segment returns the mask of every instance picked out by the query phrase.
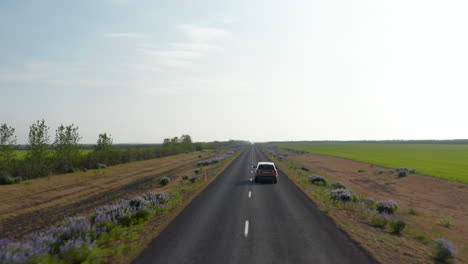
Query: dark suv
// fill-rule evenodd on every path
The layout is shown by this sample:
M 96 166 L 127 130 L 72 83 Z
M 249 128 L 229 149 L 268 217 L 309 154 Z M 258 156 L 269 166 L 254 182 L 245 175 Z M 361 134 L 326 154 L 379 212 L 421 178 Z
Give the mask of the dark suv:
M 275 185 L 277 182 L 278 176 L 278 172 L 273 162 L 258 162 L 255 173 L 255 177 L 254 179 L 255 183 L 257 183 L 262 180 L 268 180 L 274 183 Z

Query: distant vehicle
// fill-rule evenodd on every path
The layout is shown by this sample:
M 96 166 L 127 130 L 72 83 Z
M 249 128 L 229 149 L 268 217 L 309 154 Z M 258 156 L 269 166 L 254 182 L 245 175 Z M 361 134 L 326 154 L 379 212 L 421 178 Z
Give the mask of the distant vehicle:
M 258 162 L 256 169 L 255 174 L 254 182 L 257 183 L 262 180 L 268 180 L 275 184 L 277 183 L 278 176 L 278 172 L 274 163 L 272 162 Z

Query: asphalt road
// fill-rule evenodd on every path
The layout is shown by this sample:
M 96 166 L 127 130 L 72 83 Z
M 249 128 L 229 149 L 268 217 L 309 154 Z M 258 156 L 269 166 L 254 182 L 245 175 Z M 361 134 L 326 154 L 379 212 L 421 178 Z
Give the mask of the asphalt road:
M 182 212 L 143 252 L 133 263 L 198 263 L 209 264 L 246 263 L 356 263 L 363 264 L 376 262 L 341 231 L 335 225 L 328 217 L 321 213 L 306 195 L 288 178 L 280 172 L 278 184 L 254 184 L 251 180 L 253 173 L 252 165 L 259 161 L 269 161 L 256 147 L 249 147 Z

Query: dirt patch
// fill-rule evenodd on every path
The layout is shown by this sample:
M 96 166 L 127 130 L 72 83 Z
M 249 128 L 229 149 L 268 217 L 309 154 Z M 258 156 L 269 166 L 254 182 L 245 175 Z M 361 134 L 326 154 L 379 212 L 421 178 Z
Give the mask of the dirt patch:
M 290 152 L 289 159 L 299 166 L 304 166 L 310 169 L 314 173 L 320 174 L 335 181 L 343 182 L 352 190 L 364 196 L 372 197 L 377 200 L 395 200 L 399 206 L 398 215 L 405 217 L 408 221 L 408 233 L 404 233 L 395 243 L 385 243 L 385 241 L 368 241 L 370 236 L 365 232 L 374 232 L 373 227 L 366 227 L 366 221 L 360 220 L 353 221 L 358 225 L 343 228 L 361 243 L 367 244 L 366 248 L 374 254 L 383 256 L 384 263 L 433 263 L 428 247 L 414 238 L 414 233 L 427 235 L 429 239 L 444 237 L 452 241 L 457 249 L 460 263 L 468 263 L 468 189 L 466 185 L 417 174 L 410 174 L 406 177 L 399 178 L 390 169 L 375 165 L 336 157 L 313 154 L 306 154 L 298 155 Z M 441 219 L 449 219 L 454 225 L 449 228 L 445 227 L 440 224 Z M 417 215 L 412 215 L 407 211 L 411 208 L 415 208 Z M 350 216 L 335 213 L 337 217 L 350 219 Z M 378 175 L 378 169 L 384 172 Z M 345 221 L 340 225 L 346 225 Z

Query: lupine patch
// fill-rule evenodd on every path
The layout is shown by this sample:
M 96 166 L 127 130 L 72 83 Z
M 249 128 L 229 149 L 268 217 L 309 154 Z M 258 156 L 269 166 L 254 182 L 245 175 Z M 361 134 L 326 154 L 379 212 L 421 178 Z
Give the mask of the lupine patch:
M 309 177 L 311 183 L 313 184 L 320 185 L 320 184 L 326 186 L 327 184 L 327 183 L 326 179 L 322 176 L 314 174 Z
M 355 196 L 353 192 L 351 190 L 345 189 L 339 188 L 341 189 L 336 189 L 331 191 L 330 194 L 331 199 L 335 201 L 347 202 L 353 200 Z
M 98 258 L 95 254 L 96 242 L 99 237 L 116 225 L 127 225 L 132 224 L 133 219 L 141 219 L 146 220 L 150 214 L 158 210 L 164 210 L 170 205 L 169 196 L 164 193 L 148 193 L 140 197 L 130 200 L 121 200 L 114 204 L 97 208 L 91 217 L 91 221 L 84 217 L 71 217 L 65 218 L 61 224 L 50 229 L 44 232 L 33 233 L 24 238 L 24 242 L 18 242 L 8 239 L 0 239 L 0 263 L 16 264 L 19 263 L 43 263 L 42 259 L 55 259 L 54 263 L 81 263 L 85 261 L 90 262 Z
M 383 213 L 384 212 L 389 214 L 393 214 L 397 209 L 397 204 L 395 201 L 391 200 L 381 200 L 383 201 L 378 201 L 376 205 L 377 208 L 376 208 L 379 213 Z
M 208 165 L 217 163 L 222 160 L 230 157 L 235 154 L 235 151 L 231 151 L 224 153 L 208 159 L 204 160 L 201 161 L 196 164 L 199 166 L 206 166 Z
M 436 240 L 436 243 L 434 253 L 434 258 L 441 261 L 447 261 L 456 257 L 456 251 L 452 243 L 448 240 L 444 238 L 440 238 Z

